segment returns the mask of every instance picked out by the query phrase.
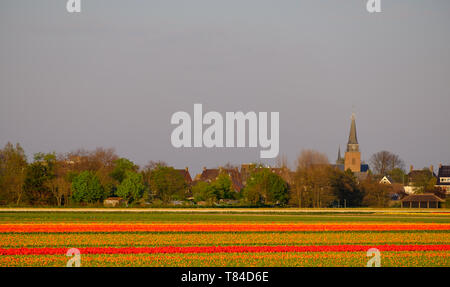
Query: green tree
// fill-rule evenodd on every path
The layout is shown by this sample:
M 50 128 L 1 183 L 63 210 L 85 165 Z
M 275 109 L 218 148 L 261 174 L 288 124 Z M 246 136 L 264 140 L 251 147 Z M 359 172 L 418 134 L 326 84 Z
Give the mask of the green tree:
M 131 161 L 125 158 L 120 158 L 114 161 L 114 168 L 110 175 L 113 179 L 117 180 L 120 183 L 125 179 L 127 170 L 128 171 L 132 171 L 136 172 L 138 170 L 138 166 L 136 165 Z
M 247 180 L 247 184 L 244 190 L 244 196 L 247 201 L 253 204 L 285 204 L 288 202 L 289 196 L 287 183 L 278 175 L 273 173 L 267 168 L 261 168 L 251 175 L 251 177 Z
M 32 164 L 28 165 L 26 172 L 24 184 L 24 192 L 28 199 L 31 204 L 50 204 L 54 203 L 54 198 L 50 190 L 47 185 L 47 182 L 55 177 L 55 171 L 54 169 L 56 161 L 56 155 L 53 153 L 43 154 L 45 153 L 38 153 L 34 155 L 34 160 Z
M 210 186 L 211 192 L 215 197 L 217 199 L 234 199 L 234 193 L 232 189 L 232 184 L 230 176 L 226 173 L 221 173 L 215 180 L 211 182 Z
M 92 203 L 97 202 L 105 198 L 104 190 L 97 176 L 93 172 L 89 171 L 83 171 L 77 176 L 73 179 L 72 185 L 73 199 L 76 202 Z
M 400 168 L 393 168 L 389 173 L 390 176 L 395 183 L 398 183 L 405 184 L 407 180 L 406 174 L 404 170 Z
M 433 174 L 428 168 L 423 168 L 423 171 L 415 175 L 413 185 L 416 193 L 425 193 L 432 192 L 435 190 L 435 186 L 437 181 L 437 179 Z
M 192 187 L 192 191 L 194 199 L 195 202 L 206 201 L 210 203 L 211 203 L 217 200 L 217 199 L 213 191 L 210 186 L 211 185 L 206 182 L 200 181 Z
M 357 207 L 362 205 L 363 194 L 359 188 L 356 178 L 351 170 L 348 169 L 347 171 L 343 172 L 339 170 L 335 170 L 332 174 L 330 178 L 331 185 L 333 192 L 339 201 L 342 203 L 345 201 L 347 207 Z
M 186 188 L 187 188 L 184 177 L 176 170 L 173 167 L 159 166 L 151 172 L 150 179 L 150 185 L 152 193 L 154 193 L 154 197 L 161 199 L 165 203 L 177 199 L 184 199 L 186 194 Z
M 143 182 L 143 176 L 142 174 L 127 170 L 125 174 L 125 178 L 118 187 L 116 193 L 118 196 L 126 199 L 130 202 L 136 201 L 140 199 L 143 195 L 146 188 Z

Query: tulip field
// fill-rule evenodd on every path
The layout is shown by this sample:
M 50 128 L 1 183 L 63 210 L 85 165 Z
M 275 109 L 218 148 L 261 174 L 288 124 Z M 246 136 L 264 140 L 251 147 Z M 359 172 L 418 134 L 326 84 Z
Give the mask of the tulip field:
M 234 266 L 344 266 L 365 267 L 369 258 L 366 252 L 372 248 L 379 249 L 382 267 L 450 266 L 450 212 L 424 213 L 380 214 L 375 212 L 367 214 L 276 214 L 241 214 L 225 213 L 221 214 L 171 213 L 145 213 L 140 214 L 80 212 L 76 213 L 26 212 L 0 212 L 0 267 L 27 266 L 65 266 L 70 257 L 65 254 L 71 248 L 79 249 L 81 266 Z

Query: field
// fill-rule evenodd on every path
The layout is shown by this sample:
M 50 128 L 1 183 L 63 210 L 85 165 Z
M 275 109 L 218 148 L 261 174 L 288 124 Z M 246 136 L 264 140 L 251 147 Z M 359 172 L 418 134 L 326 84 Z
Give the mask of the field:
M 0 266 L 65 266 L 70 258 L 65 254 L 71 247 L 80 250 L 80 266 L 347 266 L 364 267 L 372 257 L 366 254 L 371 247 L 380 250 L 381 267 L 416 266 L 450 266 L 450 212 L 425 212 L 418 210 L 407 212 L 384 211 L 336 212 L 331 211 L 315 212 L 273 212 L 267 213 L 250 210 L 238 213 L 234 212 L 215 213 L 194 211 L 172 212 L 168 211 L 150 212 L 98 212 L 94 210 L 87 212 L 62 212 L 48 211 L 30 212 L 1 210 L 0 215 Z

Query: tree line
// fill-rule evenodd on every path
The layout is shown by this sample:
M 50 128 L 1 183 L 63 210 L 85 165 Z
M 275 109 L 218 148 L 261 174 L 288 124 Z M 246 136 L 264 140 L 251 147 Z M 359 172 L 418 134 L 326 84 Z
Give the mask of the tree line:
M 304 150 L 297 159 L 295 172 L 288 170 L 284 159 L 279 165 L 279 169 L 286 173 L 275 173 L 269 168 L 256 164 L 248 178 L 244 187 L 240 192 L 234 191 L 231 177 L 224 172 L 210 182 L 196 181 L 192 185 L 187 183 L 181 172 L 161 161 L 157 162 L 151 161 L 142 168 L 128 159 L 119 157 L 113 149 L 98 148 L 92 151 L 78 150 L 66 154 L 46 153 L 36 153 L 29 163 L 23 149 L 19 144 L 8 143 L 0 151 L 0 205 L 64 206 L 100 205 L 107 197 L 121 197 L 129 204 L 135 205 L 168 204 L 174 201 L 197 203 L 213 205 L 227 200 L 250 206 L 268 206 L 327 207 L 339 205 L 348 207 L 367 206 L 388 206 L 390 189 L 380 183 L 370 172 L 364 180 L 358 180 L 351 171 L 342 171 L 329 164 L 326 155 L 313 150 Z M 402 181 L 405 176 L 403 160 L 388 153 L 383 155 L 377 154 L 372 157 L 372 164 L 378 172 L 388 174 Z M 427 178 L 424 186 L 431 185 Z

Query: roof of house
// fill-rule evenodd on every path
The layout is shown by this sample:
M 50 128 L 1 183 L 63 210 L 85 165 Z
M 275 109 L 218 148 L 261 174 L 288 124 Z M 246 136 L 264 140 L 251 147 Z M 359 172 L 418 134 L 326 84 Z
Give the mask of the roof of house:
M 393 182 L 392 178 L 390 177 L 392 176 L 387 175 L 383 176 L 380 180 L 380 183 L 385 177 L 389 182 L 390 183 L 392 184 Z
M 184 178 L 186 182 L 186 183 L 190 184 L 192 183 L 192 179 L 188 169 L 187 168 L 185 169 L 176 169 Z
M 449 165 L 445 166 L 443 165 L 439 167 L 438 176 L 437 185 L 450 185 L 450 182 L 440 182 L 440 178 L 443 177 L 450 177 L 450 167 Z
M 241 191 L 244 186 L 243 187 L 241 176 L 238 170 L 236 169 L 225 169 L 221 168 L 217 169 L 208 169 L 204 168 L 202 172 L 198 178 L 198 180 L 208 182 L 214 181 L 220 174 L 222 172 L 227 173 L 230 177 L 232 184 L 233 189 L 239 192 Z
M 415 194 L 407 196 L 406 197 L 402 199 L 402 201 L 407 202 L 427 202 L 425 201 L 434 202 L 445 202 L 442 199 L 431 193 L 425 193 L 423 194 Z
M 413 182 L 417 181 L 420 177 L 425 176 L 429 176 L 430 174 L 435 177 L 436 177 L 436 175 L 433 171 L 433 174 L 430 170 L 426 169 L 422 169 L 424 170 L 413 170 L 408 174 L 408 178 L 409 182 Z

